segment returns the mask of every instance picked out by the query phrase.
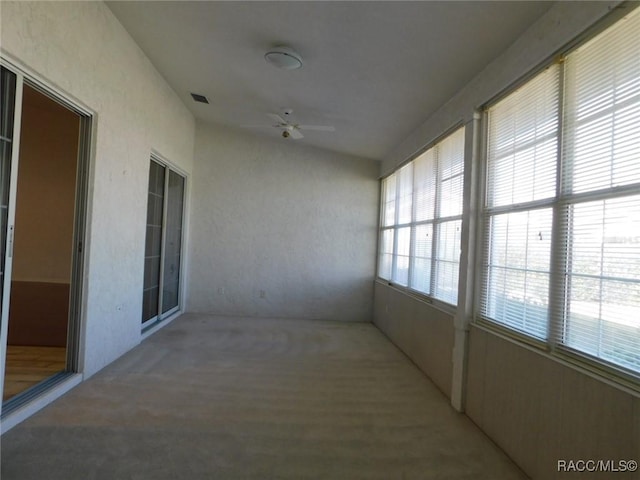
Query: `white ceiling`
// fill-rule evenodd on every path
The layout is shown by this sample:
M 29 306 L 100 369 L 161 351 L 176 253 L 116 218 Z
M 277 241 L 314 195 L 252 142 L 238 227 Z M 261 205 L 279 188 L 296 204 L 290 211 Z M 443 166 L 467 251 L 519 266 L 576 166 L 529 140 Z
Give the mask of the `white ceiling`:
M 504 1 L 438 2 L 414 1 L 288 2 L 276 1 L 188 2 L 119 1 L 106 3 L 197 119 L 244 129 L 248 132 L 276 137 L 280 135 L 266 114 L 292 108 L 294 121 L 303 124 L 334 125 L 336 132 L 307 131 L 303 140 L 281 139 L 375 159 L 381 159 L 504 50 L 551 6 L 552 2 Z M 265 62 L 263 55 L 270 46 L 288 44 L 303 56 L 304 68 L 292 71 L 280 70 Z M 190 98 L 190 91 L 208 96 L 211 105 L 197 104 Z M 244 128 L 248 124 L 264 124 L 266 128 Z

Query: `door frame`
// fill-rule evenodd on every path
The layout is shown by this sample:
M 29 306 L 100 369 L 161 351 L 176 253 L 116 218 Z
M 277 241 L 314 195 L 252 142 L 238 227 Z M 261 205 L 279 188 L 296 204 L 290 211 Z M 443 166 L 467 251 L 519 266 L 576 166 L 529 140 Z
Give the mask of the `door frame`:
M 19 395 L 4 405 L 0 401 L 0 417 L 2 421 L 2 433 L 29 416 L 80 382 L 84 366 L 86 311 L 86 295 L 88 279 L 84 273 L 89 251 L 90 225 L 89 220 L 91 200 L 89 186 L 93 178 L 96 138 L 94 123 L 97 114 L 83 104 L 5 53 L 0 51 L 0 65 L 16 74 L 16 88 L 12 150 L 7 245 L 5 256 L 5 276 L 3 290 L 2 321 L 0 331 L 0 392 L 4 386 L 9 313 L 9 297 L 11 285 L 12 253 L 13 241 L 12 232 L 15 221 L 16 198 L 22 112 L 22 92 L 25 84 L 80 116 L 76 178 L 73 244 L 67 337 L 67 355 L 65 372 L 56 375 L 29 390 L 29 395 Z M 54 395 L 50 394 L 54 386 L 61 386 Z M 19 417 L 14 419 L 14 413 Z
M 141 323 L 141 332 L 144 338 L 153 333 L 160 327 L 167 323 L 166 320 L 173 318 L 183 311 L 185 285 L 184 285 L 186 258 L 186 252 L 185 245 L 187 225 L 187 203 L 189 183 L 188 174 L 181 168 L 169 161 L 164 156 L 152 148 L 149 159 L 149 166 L 153 161 L 165 169 L 163 209 L 161 235 L 161 246 L 159 276 L 158 314 L 153 317 Z M 169 172 L 172 171 L 180 176 L 184 181 L 182 212 L 181 243 L 181 258 L 179 272 L 178 304 L 166 312 L 162 313 L 162 293 L 161 288 L 163 284 L 165 250 L 167 205 L 168 199 L 166 196 L 168 188 Z
M 12 276 L 12 265 L 16 198 L 17 190 L 18 163 L 19 159 L 23 91 L 24 79 L 22 73 L 8 67 L 2 61 L 1 65 L 13 73 L 16 77 L 14 103 L 14 113 L 11 152 L 11 163 L 9 187 L 9 197 L 6 230 L 6 245 L 4 254 L 5 258 L 3 283 L 0 287 L 2 291 L 2 303 L 0 325 L 0 391 L 4 393 L 4 385 L 8 332 L 10 288 Z M 2 413 L 2 406 L 4 402 L 0 400 L 0 416 Z

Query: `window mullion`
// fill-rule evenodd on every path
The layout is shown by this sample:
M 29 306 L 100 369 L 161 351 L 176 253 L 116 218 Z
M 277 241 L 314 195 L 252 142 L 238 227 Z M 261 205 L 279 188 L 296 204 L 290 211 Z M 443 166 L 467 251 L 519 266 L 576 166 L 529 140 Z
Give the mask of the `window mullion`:
M 391 277 L 390 281 L 395 283 L 397 276 L 397 270 L 398 248 L 398 230 L 400 206 L 400 199 L 401 195 L 400 190 L 400 176 L 398 173 L 395 178 L 396 185 L 395 186 L 395 205 L 394 214 L 393 231 L 394 229 L 393 246 L 392 262 L 391 273 Z
M 386 202 L 386 196 L 387 184 L 388 180 L 384 179 L 381 181 L 380 198 L 379 230 L 378 239 L 378 257 L 376 270 L 377 272 L 377 276 L 380 277 L 380 274 L 382 259 L 385 253 L 383 250 L 384 240 L 383 242 L 385 228 Z
M 568 224 L 569 218 L 569 206 L 560 200 L 571 189 L 568 171 L 571 167 L 571 159 L 568 155 L 569 151 L 564 148 L 565 135 L 567 134 L 564 121 L 565 117 L 566 96 L 565 85 L 565 63 L 563 58 L 559 63 L 558 106 L 558 132 L 556 166 L 556 200 L 553 206 L 550 276 L 549 287 L 548 328 L 547 337 L 548 347 L 554 351 L 563 340 L 564 336 L 564 324 L 566 316 L 567 292 L 570 287 L 567 275 L 567 268 L 569 260 Z
M 442 175 L 440 161 L 440 148 L 435 145 L 434 150 L 435 176 L 434 211 L 432 229 L 432 242 L 431 265 L 429 293 L 431 295 L 435 295 L 435 289 L 437 277 L 437 251 L 440 223 L 439 219 L 441 198 L 440 199 L 441 185 L 441 177 Z
M 417 193 L 418 189 L 416 183 L 415 163 L 412 170 L 412 209 L 410 227 L 409 265 L 408 270 L 407 286 L 412 289 L 413 285 L 413 273 L 415 266 L 415 260 L 416 256 L 415 249 L 416 222 L 417 216 Z

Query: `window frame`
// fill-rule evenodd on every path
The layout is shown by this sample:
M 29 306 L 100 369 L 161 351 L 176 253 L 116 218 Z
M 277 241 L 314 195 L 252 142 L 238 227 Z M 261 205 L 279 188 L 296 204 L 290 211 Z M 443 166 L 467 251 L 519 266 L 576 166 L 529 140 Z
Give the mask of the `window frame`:
M 464 220 L 465 160 L 466 126 L 461 120 L 412 155 L 408 160 L 380 179 L 380 209 L 378 233 L 378 244 L 376 252 L 376 281 L 382 282 L 411 296 L 450 314 L 455 314 L 460 301 L 459 275 L 462 247 L 462 224 Z M 414 162 L 431 149 L 438 147 L 441 143 L 459 131 L 463 139 L 461 167 L 460 176 L 462 184 L 460 190 L 461 211 L 458 215 L 439 216 L 439 208 L 442 177 L 439 167 L 436 173 L 434 203 L 434 217 L 424 220 L 415 220 L 416 216 Z M 439 225 L 453 221 L 460 221 L 460 227 L 459 237 L 460 251 L 457 262 L 458 274 L 458 281 L 456 285 L 456 303 L 450 303 L 433 295 L 437 265 L 442 260 L 437 256 Z M 401 170 L 410 165 L 412 170 L 411 176 L 412 192 L 411 218 L 409 222 L 398 223 L 400 190 L 398 179 L 396 185 L 394 219 L 393 224 L 385 225 L 386 184 L 385 180 L 394 175 L 398 175 Z M 424 225 L 432 225 L 433 238 L 432 239 L 430 265 L 430 293 L 426 293 L 411 286 L 412 273 L 415 259 L 415 228 Z M 406 286 L 393 280 L 397 262 L 398 230 L 404 228 L 410 228 L 409 263 Z M 393 248 L 389 279 L 380 276 L 380 261 L 383 245 L 383 236 L 385 231 L 393 231 Z
M 640 193 L 640 182 L 629 185 L 591 190 L 579 193 L 567 192 L 567 175 L 563 176 L 561 170 L 565 159 L 564 136 L 568 128 L 564 114 L 565 104 L 565 58 L 634 11 L 619 10 L 612 13 L 584 32 L 575 39 L 480 107 L 481 123 L 479 137 L 474 140 L 480 147 L 477 190 L 474 202 L 477 206 L 474 280 L 472 324 L 480 328 L 529 346 L 550 356 L 635 391 L 640 391 L 640 370 L 631 369 L 572 347 L 559 338 L 558 334 L 565 326 L 567 320 L 568 290 L 570 271 L 565 272 L 572 253 L 570 247 L 562 248 L 563 242 L 568 242 L 569 230 L 563 224 L 571 207 L 601 200 L 624 199 Z M 559 64 L 558 149 L 555 160 L 556 164 L 555 196 L 546 199 L 507 206 L 489 207 L 487 201 L 489 178 L 488 164 L 489 114 L 490 108 L 517 91 L 554 64 Z M 540 339 L 502 323 L 488 318 L 482 311 L 483 298 L 487 289 L 490 219 L 497 213 L 530 211 L 546 207 L 552 209 L 552 236 L 550 249 L 547 339 Z M 552 295 L 553 291 L 562 291 L 561 295 Z

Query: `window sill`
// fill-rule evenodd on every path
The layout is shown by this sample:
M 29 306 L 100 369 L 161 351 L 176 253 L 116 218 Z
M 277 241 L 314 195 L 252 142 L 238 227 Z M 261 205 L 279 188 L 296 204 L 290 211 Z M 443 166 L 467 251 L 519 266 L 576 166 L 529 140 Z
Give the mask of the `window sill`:
M 457 312 L 457 307 L 414 290 L 388 281 L 379 277 L 375 280 L 378 284 L 386 286 L 413 299 L 430 306 L 444 313 L 455 316 Z

